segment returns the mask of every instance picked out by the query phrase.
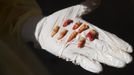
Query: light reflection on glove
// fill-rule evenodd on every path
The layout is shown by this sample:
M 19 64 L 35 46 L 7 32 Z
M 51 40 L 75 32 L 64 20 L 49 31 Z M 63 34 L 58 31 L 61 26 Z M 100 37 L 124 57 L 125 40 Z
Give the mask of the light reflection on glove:
M 72 61 L 75 64 L 79 65 L 83 68 L 89 71 L 96 73 L 98 73 L 102 71 L 102 67 L 100 63 L 103 63 L 114 67 L 121 68 L 132 61 L 132 57 L 128 54 L 132 52 L 132 48 L 129 44 L 113 34 L 103 30 L 91 24 L 80 18 L 80 16 L 84 14 L 86 11 L 88 7 L 87 7 L 83 5 L 76 5 L 71 7 L 58 11 L 47 17 L 44 17 L 37 25 L 35 33 L 36 40 L 37 40 L 43 49 L 55 55 L 68 61 Z M 81 33 L 78 34 L 72 41 L 68 43 L 67 40 L 73 31 L 77 31 L 79 29 L 74 30 L 72 29 L 73 25 L 77 22 L 79 22 L 86 23 L 89 27 L 89 29 L 85 30 Z M 82 35 L 82 37 L 86 37 L 86 35 L 90 29 L 94 29 L 98 34 L 98 38 L 97 38 L 92 41 L 86 38 L 86 41 L 84 47 L 80 48 L 77 46 L 78 44 L 79 39 Z M 62 38 L 59 41 L 57 38 L 60 34 L 60 32 L 64 29 L 68 30 L 67 31 L 66 35 Z M 51 34 L 55 25 L 57 25 L 59 28 L 55 35 L 52 38 Z M 73 23 L 70 23 L 68 26 L 64 27 L 63 25 L 66 19 L 67 20 L 69 19 L 73 20 Z

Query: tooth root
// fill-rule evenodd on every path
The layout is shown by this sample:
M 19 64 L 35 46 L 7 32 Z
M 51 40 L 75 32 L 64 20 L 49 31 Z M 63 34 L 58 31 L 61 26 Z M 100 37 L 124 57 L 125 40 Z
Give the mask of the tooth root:
M 58 32 L 60 27 L 56 25 L 56 27 L 55 25 L 52 31 L 51 36 L 54 37 L 54 35 Z
M 68 30 L 64 29 L 61 33 L 60 31 L 60 34 L 58 38 L 56 39 L 60 40 L 61 39 L 67 34 Z
M 74 30 L 78 28 L 79 28 L 79 27 L 82 23 L 81 22 L 77 22 L 77 24 L 76 22 L 72 29 Z
M 85 23 L 83 24 L 81 24 L 83 25 L 79 28 L 78 33 L 84 32 L 83 31 L 88 29 L 90 27 Z
M 98 38 L 98 33 L 94 30 L 93 29 L 89 31 L 86 36 L 90 41 L 92 41 L 96 38 Z
M 52 30 L 51 37 L 55 37 L 53 36 L 57 33 L 53 31 Z
M 65 27 L 69 25 L 69 24 L 73 22 L 73 20 L 69 19 L 65 21 L 63 25 L 63 27 Z
M 86 40 L 85 38 L 81 37 L 79 41 L 78 42 L 78 48 L 80 48 L 84 47 Z
M 68 42 L 69 42 L 75 38 L 77 36 L 78 32 L 74 31 L 69 37 L 67 41 Z

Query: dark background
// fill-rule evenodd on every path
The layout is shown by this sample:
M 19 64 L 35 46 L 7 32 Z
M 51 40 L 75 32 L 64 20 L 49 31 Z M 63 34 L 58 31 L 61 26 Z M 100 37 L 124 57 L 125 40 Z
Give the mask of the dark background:
M 132 0 L 102 0 L 101 5 L 96 9 L 92 12 L 91 13 L 84 16 L 83 15 L 83 19 L 84 19 L 107 31 L 111 32 L 115 34 L 132 45 L 133 46 L 134 46 L 134 42 L 133 38 L 134 38 L 133 34 L 134 16 L 134 1 Z M 49 72 L 53 75 L 94 75 L 96 74 L 87 71 L 83 69 L 79 66 L 77 66 L 71 63 L 72 62 L 67 62 L 52 55 L 43 50 L 40 50 L 34 49 L 36 54 L 37 54 L 39 58 L 44 64 L 48 68 Z M 44 16 L 50 15 L 52 13 L 56 11 L 64 8 L 70 6 L 81 3 L 81 2 L 85 0 L 37 0 L 38 3 L 43 12 Z M 132 75 L 134 74 L 133 70 L 134 68 L 134 64 L 133 62 L 129 64 L 124 68 L 119 69 L 111 67 L 108 66 L 103 64 L 103 68 L 104 70 L 98 75 Z M 130 54 L 133 56 L 134 56 L 134 53 Z M 31 44 L 31 48 L 33 48 L 32 46 Z

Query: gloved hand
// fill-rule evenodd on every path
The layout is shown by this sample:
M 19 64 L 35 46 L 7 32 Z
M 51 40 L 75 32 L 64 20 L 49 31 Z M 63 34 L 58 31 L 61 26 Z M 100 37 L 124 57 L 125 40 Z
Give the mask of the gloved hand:
M 114 67 L 121 68 L 132 61 L 132 57 L 128 54 L 132 52 L 132 48 L 129 44 L 113 34 L 103 30 L 84 20 L 80 17 L 82 15 L 87 11 L 88 7 L 81 4 L 79 5 L 77 5 L 58 11 L 47 17 L 44 17 L 37 25 L 35 33 L 36 40 L 38 41 L 41 46 L 41 48 L 57 56 L 66 60 L 67 61 L 71 61 L 75 64 L 79 65 L 83 68 L 89 71 L 96 73 L 98 73 L 102 71 L 102 67 L 100 63 L 103 63 Z

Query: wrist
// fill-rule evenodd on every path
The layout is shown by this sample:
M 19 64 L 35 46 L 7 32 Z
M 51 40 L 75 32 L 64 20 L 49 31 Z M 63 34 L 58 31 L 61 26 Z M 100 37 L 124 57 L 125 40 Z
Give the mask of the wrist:
M 35 42 L 36 40 L 35 39 L 34 32 L 35 34 L 35 29 L 37 25 L 37 24 L 39 21 L 43 16 L 42 15 L 40 16 L 32 16 L 27 19 L 23 24 L 21 32 L 21 34 L 23 41 L 27 43 L 28 42 Z

